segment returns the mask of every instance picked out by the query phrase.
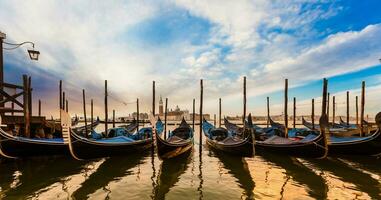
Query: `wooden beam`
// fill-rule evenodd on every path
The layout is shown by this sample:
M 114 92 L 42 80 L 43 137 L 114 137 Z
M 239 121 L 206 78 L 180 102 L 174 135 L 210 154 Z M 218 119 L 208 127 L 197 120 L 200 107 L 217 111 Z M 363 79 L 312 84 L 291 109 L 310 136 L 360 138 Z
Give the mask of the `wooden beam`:
M 28 87 L 29 85 L 28 90 L 29 90 L 28 93 L 28 102 L 29 106 L 28 104 L 29 110 L 30 119 L 31 117 L 33 112 L 32 111 L 32 92 L 31 87 L 32 85 L 31 78 L 29 75 L 28 80 Z
M 201 78 L 200 83 L 200 111 L 199 128 L 200 128 L 199 131 L 199 147 L 201 151 L 202 145 L 202 138 L 203 132 L 202 128 L 203 118 L 203 81 Z
M 284 100 L 284 119 L 285 133 L 284 137 L 288 138 L 288 108 L 287 110 L 288 104 L 288 79 L 285 79 L 285 83 Z
M 193 99 L 193 113 L 192 117 L 193 115 L 192 120 L 192 128 L 194 132 L 195 130 L 195 99 Z
M 243 117 L 242 121 L 244 125 L 245 124 L 246 112 L 246 99 L 247 101 L 246 96 L 246 76 L 244 76 L 243 79 Z
M 88 134 L 87 123 L 86 106 L 86 100 L 85 95 L 85 91 L 83 88 L 82 92 L 83 90 L 83 110 L 84 114 L 85 130 L 85 135 L 87 138 Z M 107 135 L 107 130 L 106 133 Z
M 24 94 L 24 114 L 25 129 L 25 133 L 24 136 L 28 138 L 30 138 L 30 116 L 29 102 L 29 82 L 28 77 L 27 75 L 23 75 Z
M 65 93 L 63 90 L 62 97 L 62 110 L 65 110 Z
M 296 126 L 296 99 L 294 96 L 293 101 L 293 127 L 295 130 Z
M 3 83 L 3 87 L 5 88 L 18 89 L 22 89 L 23 90 L 24 89 L 23 86 L 16 85 L 8 83 Z
M 69 104 L 67 99 L 66 102 L 66 112 L 69 112 Z
M 360 113 L 361 111 L 360 118 L 360 136 L 364 136 L 364 125 L 363 120 L 364 122 L 364 117 L 365 101 L 365 81 L 362 81 L 361 99 L 361 105 L 360 110 L 361 108 Z
M 22 94 L 25 94 L 25 91 L 21 92 L 21 94 L 20 93 L 13 95 L 12 96 L 5 92 L 6 91 L 0 90 L 0 94 L 4 97 L 5 97 L 5 99 L 3 98 L 2 102 L 0 102 L 0 104 L 2 103 L 3 104 L 9 101 L 11 101 L 15 103 L 22 108 L 24 107 L 23 103 L 19 102 L 16 98 Z
M 221 127 L 222 121 L 222 116 L 221 118 L 222 110 L 222 105 L 221 98 L 219 98 L 219 127 Z
M 164 131 L 164 137 L 165 141 L 167 137 L 166 133 L 167 135 L 167 118 L 168 106 L 167 108 L 168 104 L 168 98 L 166 98 L 165 101 L 165 105 L 164 120 L 165 124 Z
M 322 103 L 322 109 L 321 116 L 326 115 L 327 107 L 327 93 L 328 81 L 325 77 L 323 80 L 323 88 Z
M 105 132 L 107 133 L 108 127 L 108 101 L 107 96 L 108 98 L 107 87 L 107 80 L 105 80 L 105 97 L 104 101 L 105 107 Z M 107 134 L 106 135 L 107 138 Z

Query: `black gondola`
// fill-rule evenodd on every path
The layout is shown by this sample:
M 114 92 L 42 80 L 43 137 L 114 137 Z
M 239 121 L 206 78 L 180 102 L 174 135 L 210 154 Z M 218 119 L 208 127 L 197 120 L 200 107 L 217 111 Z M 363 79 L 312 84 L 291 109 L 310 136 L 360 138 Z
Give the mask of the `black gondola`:
M 320 118 L 320 127 L 322 128 L 318 136 L 312 134 L 299 141 L 293 140 L 275 135 L 263 141 L 256 141 L 255 145 L 258 150 L 270 151 L 272 152 L 285 154 L 306 157 L 316 157 L 323 158 L 327 156 L 328 150 L 327 141 L 324 129 L 328 124 L 328 120 L 326 116 Z
M 165 139 L 161 138 L 159 134 L 155 134 L 156 138 L 156 142 L 158 153 L 159 158 L 163 159 L 167 159 L 175 157 L 180 155 L 192 149 L 194 141 L 193 138 L 193 130 L 190 126 L 185 120 L 184 118 L 183 118 L 178 128 L 174 129 L 171 133 L 167 139 Z
M 70 153 L 74 158 L 79 160 L 84 159 L 89 159 L 103 157 L 107 157 L 117 155 L 129 155 L 127 154 L 139 151 L 144 151 L 152 146 L 152 136 L 153 131 L 151 127 L 147 127 L 140 129 L 137 133 L 126 136 L 121 136 L 110 138 L 92 139 L 83 137 L 79 135 L 73 131 L 72 132 L 66 123 L 62 124 L 63 130 L 64 142 L 69 145 Z M 162 123 L 159 119 L 155 125 L 157 130 L 162 127 Z M 61 119 L 65 118 L 62 115 Z M 60 120 L 63 122 L 65 120 Z
M 131 123 L 127 125 L 124 125 L 118 126 L 124 128 L 127 132 L 132 133 L 135 131 L 136 131 L 137 127 L 138 127 L 138 123 L 136 119 L 134 118 L 132 122 Z
M 237 136 L 237 133 L 229 133 L 227 129 L 221 128 L 216 128 L 211 124 L 204 119 L 202 126 L 204 134 L 206 137 L 206 143 L 211 147 L 217 150 L 241 156 L 246 156 L 250 157 L 254 155 L 255 150 L 254 149 L 254 137 L 252 136 L 252 132 L 248 129 L 244 129 L 242 135 L 245 135 L 245 137 L 241 137 Z

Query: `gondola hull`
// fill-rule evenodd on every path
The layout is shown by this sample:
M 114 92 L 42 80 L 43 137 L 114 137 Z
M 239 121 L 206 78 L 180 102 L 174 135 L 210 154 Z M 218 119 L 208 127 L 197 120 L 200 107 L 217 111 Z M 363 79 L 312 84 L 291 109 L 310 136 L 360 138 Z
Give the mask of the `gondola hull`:
M 270 152 L 289 155 L 303 157 L 315 157 L 317 158 L 326 156 L 328 151 L 325 144 L 325 138 L 321 135 L 319 135 L 318 138 L 310 142 L 303 143 L 287 144 L 270 144 L 259 141 L 257 141 L 255 145 L 257 151 Z
M 193 146 L 193 141 L 191 140 L 189 140 L 185 142 L 180 144 L 176 144 L 170 143 L 164 140 L 157 134 L 155 134 L 156 136 L 156 142 L 158 154 L 159 158 L 164 159 L 168 159 L 176 157 L 180 155 L 188 152 L 191 151 L 191 150 Z
M 377 130 L 374 134 L 361 140 L 356 141 L 336 142 L 331 142 L 328 144 L 329 150 L 329 154 L 336 155 L 340 154 L 351 155 L 374 155 L 381 154 L 381 134 L 379 130 Z
M 208 138 L 206 138 L 206 142 L 208 145 L 209 146 L 215 150 L 224 152 L 238 156 L 248 157 L 252 157 L 254 154 L 254 147 L 252 142 L 251 137 L 249 137 L 241 143 L 229 145 L 217 142 Z
M 68 142 L 71 155 L 76 159 L 80 160 L 85 159 L 91 159 L 95 158 L 115 156 L 119 155 L 128 156 L 129 153 L 142 152 L 148 149 L 152 146 L 152 139 L 150 138 L 133 142 L 122 142 L 118 143 L 108 142 L 110 143 L 105 142 L 101 142 L 84 138 L 71 131 L 70 133 L 70 137 Z
M 68 147 L 62 142 L 42 140 L 30 139 L 12 136 L 6 133 L 2 130 L 0 130 L 0 155 L 4 157 L 14 158 L 25 157 L 35 156 L 52 155 L 68 155 L 69 151 Z

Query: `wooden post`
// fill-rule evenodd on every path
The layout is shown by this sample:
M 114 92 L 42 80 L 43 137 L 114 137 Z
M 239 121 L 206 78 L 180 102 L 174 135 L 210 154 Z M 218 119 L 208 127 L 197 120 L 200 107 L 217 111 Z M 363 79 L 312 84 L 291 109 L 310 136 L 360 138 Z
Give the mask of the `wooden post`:
M 3 90 L 4 76 L 4 68 L 3 51 L 3 40 L 6 38 L 0 36 L 0 90 Z M 1 102 L 4 98 L 2 94 L 0 94 L 0 100 Z M 4 107 L 4 103 L 0 103 L 0 107 Z
M 322 109 L 321 116 L 326 115 L 326 111 L 327 95 L 327 80 L 325 77 L 323 80 L 323 88 L 322 103 Z
M 216 114 L 214 114 L 214 118 L 213 119 L 215 128 L 216 126 L 216 122 L 217 124 L 216 119 Z
M 314 103 L 314 99 L 312 99 L 312 106 L 311 117 L 312 125 L 312 129 L 315 129 L 315 118 Z
M 296 99 L 294 96 L 293 101 L 293 127 L 295 130 L 296 126 Z
M 200 120 L 199 118 L 200 123 L 199 127 L 200 127 L 199 131 L 200 139 L 199 137 L 199 142 L 200 146 L 199 147 L 201 151 L 202 145 L 202 138 L 203 132 L 202 128 L 203 118 L 203 81 L 201 78 L 200 83 Z
M 269 101 L 269 97 L 267 97 L 267 128 L 269 128 L 269 125 L 270 121 L 269 123 L 270 114 Z
M 221 115 L 222 113 L 221 98 L 220 97 L 219 100 L 219 127 L 221 127 L 221 123 L 222 119 Z
M 194 132 L 195 128 L 194 130 L 195 126 L 195 99 L 193 99 L 193 113 L 192 117 L 193 115 L 192 120 L 192 128 Z
M 330 94 L 328 91 L 327 102 L 327 110 L 326 110 L 328 122 L 329 122 L 329 112 L 330 108 L 329 110 L 330 104 Z
M 285 133 L 284 137 L 287 138 L 288 136 L 288 108 L 287 110 L 288 104 L 288 79 L 285 79 L 285 83 L 284 100 L 284 119 Z
M 105 133 L 107 133 L 108 127 L 108 101 L 107 97 L 108 99 L 107 86 L 107 80 L 105 80 L 105 97 L 104 101 L 105 105 Z M 107 134 L 105 134 L 106 136 L 107 138 Z
M 84 115 L 85 129 L 85 136 L 87 137 L 88 132 L 87 127 L 87 123 L 86 108 L 86 102 L 85 95 L 85 91 L 83 88 L 82 92 L 83 90 L 83 109 Z
M 155 117 L 155 81 L 153 81 L 153 83 L 152 88 L 153 86 L 152 90 L 153 88 L 152 92 L 153 90 L 152 101 L 152 112 Z
M 243 117 L 242 121 L 244 125 L 245 124 L 246 112 L 246 76 L 244 76 L 243 79 Z
M 347 126 L 349 126 L 349 91 L 347 91 L 346 94 L 347 99 L 346 102 L 346 118 Z
M 115 127 L 115 111 L 113 108 L 112 122 L 112 125 L 114 129 Z
M 65 92 L 63 92 L 62 95 L 62 109 L 65 110 Z
M 167 127 L 167 110 L 168 102 L 168 98 L 166 98 L 165 101 L 165 108 L 164 117 L 165 125 L 164 129 L 165 127 L 164 132 L 164 139 L 166 139 Z
M 38 116 L 41 117 L 41 100 L 38 100 Z
M 66 112 L 69 112 L 69 107 L 68 100 L 66 100 Z
M 93 114 L 93 99 L 91 99 L 91 112 L 90 110 L 91 114 L 90 112 L 91 116 L 91 123 L 90 121 L 91 127 L 90 126 L 91 130 L 92 132 L 93 130 L 93 121 L 94 123 Z
M 62 80 L 60 80 L 59 85 L 59 108 L 62 109 Z
M 365 101 L 365 81 L 362 81 L 361 99 L 361 105 L 360 110 L 361 108 L 360 113 L 361 111 L 360 118 L 360 136 L 364 136 L 364 122 L 363 124 L 364 119 L 364 115 Z
M 358 127 L 359 123 L 358 119 L 359 121 L 359 116 L 358 113 L 359 115 L 358 108 L 358 96 L 356 96 L 356 124 Z
M 139 119 L 140 121 L 139 116 L 140 118 L 139 114 L 140 116 L 139 109 L 139 100 L 137 97 L 137 132 L 139 132 Z
M 25 132 L 25 137 L 30 138 L 30 120 L 29 97 L 29 84 L 28 77 L 27 75 L 23 75 L 23 83 L 24 95 L 23 100 L 24 108 L 23 110 L 24 114 Z
M 28 99 L 29 113 L 31 119 L 32 116 L 32 112 L 33 114 L 32 109 L 32 90 L 31 85 L 32 87 L 31 78 L 29 75 L 28 82 L 28 88 L 29 92 Z
M 333 101 L 332 106 L 333 109 L 332 116 L 333 114 L 332 118 L 333 117 L 332 121 L 334 125 L 335 123 L 335 111 L 336 107 L 335 96 L 332 97 Z
M 11 104 L 11 108 L 12 110 L 11 115 L 14 116 L 14 110 L 13 112 L 14 108 L 14 102 L 12 100 Z

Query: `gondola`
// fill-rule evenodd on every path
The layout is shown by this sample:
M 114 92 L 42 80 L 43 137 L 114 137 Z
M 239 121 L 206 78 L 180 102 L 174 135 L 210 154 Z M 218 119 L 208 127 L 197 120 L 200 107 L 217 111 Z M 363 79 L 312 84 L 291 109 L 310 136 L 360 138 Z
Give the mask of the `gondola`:
M 65 123 L 65 120 L 61 120 L 63 129 L 64 142 L 69 145 L 70 153 L 72 157 L 79 160 L 113 156 L 116 155 L 123 155 L 127 156 L 129 153 L 133 153 L 139 151 L 143 151 L 151 147 L 152 143 L 152 134 L 153 132 L 151 127 L 146 127 L 141 129 L 137 132 L 133 134 L 126 136 L 118 136 L 110 138 L 104 138 L 98 139 L 86 138 L 78 134 L 71 130 L 67 123 Z M 156 130 L 160 130 L 163 125 L 159 119 L 155 125 Z M 68 114 L 61 111 L 61 119 L 67 118 Z
M 206 137 L 206 142 L 211 148 L 228 153 L 233 154 L 240 156 L 249 157 L 253 156 L 255 151 L 254 148 L 254 143 L 255 139 L 252 135 L 252 132 L 248 129 L 244 129 L 244 132 L 242 133 L 243 137 L 236 136 L 236 133 L 229 133 L 227 129 L 221 128 L 216 128 L 211 124 L 204 119 L 203 118 L 203 122 L 202 126 L 204 134 Z
M 127 125 L 122 125 L 118 127 L 124 128 L 127 132 L 132 133 L 135 131 L 136 131 L 136 130 L 138 126 L 138 121 L 134 118 L 132 122 L 131 123 Z
M 49 139 L 43 138 L 28 138 L 20 136 L 15 136 L 5 131 L 0 127 L 0 156 L 7 158 L 29 157 L 32 156 L 55 155 L 68 155 L 69 151 L 62 137 Z M 74 129 L 78 130 L 84 130 L 84 126 L 80 126 Z M 100 122 L 94 122 L 93 124 L 94 128 Z
M 364 137 L 333 137 L 335 136 L 330 137 L 329 150 L 330 154 L 337 154 L 360 155 L 377 155 L 381 153 L 381 134 L 380 130 L 381 124 L 381 111 L 375 117 L 378 128 L 371 135 Z
M 93 123 L 88 124 L 85 126 L 76 126 L 71 128 L 71 130 L 77 133 L 78 134 L 82 134 L 80 135 L 86 136 L 90 131 L 91 133 L 91 130 L 96 128 L 100 123 L 99 117 L 98 119 L 97 117 L 96 121 L 92 122 Z M 87 129 L 87 133 L 85 133 L 86 131 Z
M 272 152 L 285 154 L 306 157 L 324 157 L 328 154 L 328 149 L 325 137 L 325 132 L 322 130 L 318 136 L 312 135 L 314 134 L 309 135 L 304 139 L 297 141 L 298 140 L 293 140 L 275 135 L 272 136 L 262 141 L 255 140 L 255 146 L 257 150 L 267 152 Z M 251 128 L 252 123 L 252 119 L 248 118 L 247 124 L 247 128 Z M 321 124 L 325 122 L 322 120 Z
M 193 146 L 194 141 L 193 138 L 193 130 L 190 126 L 185 120 L 184 118 L 183 118 L 179 126 L 170 133 L 169 137 L 165 139 L 161 138 L 159 134 L 155 134 L 156 138 L 156 144 L 159 158 L 164 159 L 168 159 L 173 158 L 191 150 Z

